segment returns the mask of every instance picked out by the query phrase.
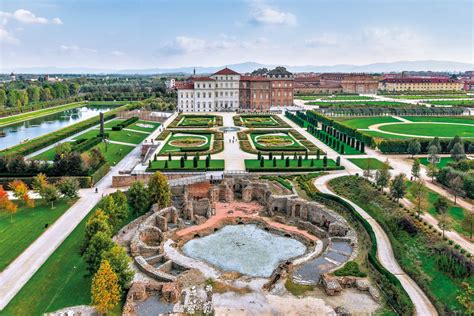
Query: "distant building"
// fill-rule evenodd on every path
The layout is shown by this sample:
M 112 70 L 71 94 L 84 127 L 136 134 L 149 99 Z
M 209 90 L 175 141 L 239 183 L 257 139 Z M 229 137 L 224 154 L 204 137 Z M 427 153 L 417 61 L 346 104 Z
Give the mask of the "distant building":
M 464 83 L 459 80 L 446 77 L 436 77 L 432 78 L 416 77 L 401 77 L 397 78 L 387 78 L 382 80 L 379 84 L 379 89 L 383 91 L 459 91 L 464 89 Z
M 361 74 L 357 73 L 353 74 L 345 73 L 325 73 L 317 75 L 311 74 L 312 75 L 302 74 L 298 75 L 295 79 L 295 94 L 326 94 L 347 93 L 370 94 L 376 94 L 378 89 L 378 77 L 365 74 Z
M 11 71 L 10 77 L 10 81 L 16 81 L 16 75 L 12 72 Z
M 264 75 L 258 76 L 244 76 L 228 68 L 224 68 L 208 77 L 200 77 L 194 76 L 183 82 L 176 82 L 176 89 L 178 92 L 178 109 L 182 111 L 189 112 L 230 111 L 235 111 L 239 109 L 255 111 L 264 111 L 268 110 L 273 106 L 291 106 L 293 103 L 293 75 L 284 68 L 278 66 L 275 70 L 269 71 Z

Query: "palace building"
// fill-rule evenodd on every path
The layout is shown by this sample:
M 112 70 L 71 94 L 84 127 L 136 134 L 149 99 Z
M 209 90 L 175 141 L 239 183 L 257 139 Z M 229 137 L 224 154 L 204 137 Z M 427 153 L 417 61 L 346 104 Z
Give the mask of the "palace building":
M 400 77 L 398 78 L 387 78 L 383 80 L 379 83 L 379 89 L 383 91 L 459 91 L 464 89 L 464 83 L 459 80 L 446 77 L 422 78 L 424 77 Z
M 208 77 L 200 77 L 194 76 L 183 82 L 176 82 L 176 87 L 178 94 L 178 110 L 186 112 L 234 111 L 240 110 L 247 111 L 267 111 L 272 107 L 293 106 L 293 74 L 289 72 L 283 67 L 278 67 L 260 76 L 242 75 L 228 68 L 224 68 Z

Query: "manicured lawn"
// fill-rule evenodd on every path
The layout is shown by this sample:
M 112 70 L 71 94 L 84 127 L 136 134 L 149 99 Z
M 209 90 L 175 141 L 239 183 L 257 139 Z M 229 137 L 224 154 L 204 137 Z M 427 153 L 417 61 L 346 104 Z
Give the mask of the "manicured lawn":
M 372 107 L 370 106 L 376 107 L 381 106 L 400 107 L 404 107 L 408 105 L 405 103 L 400 102 L 384 101 L 372 101 L 368 100 L 366 101 L 362 101 L 346 102 L 342 101 L 338 102 L 324 102 L 320 101 L 308 102 L 304 103 L 307 105 L 317 105 L 321 107 Z
M 312 100 L 318 99 L 324 97 L 326 97 L 326 95 L 317 95 L 311 96 L 304 95 L 300 96 L 294 96 L 294 99 L 303 100 L 307 101 Z
M 55 157 L 56 153 L 55 148 L 54 146 L 46 151 L 33 157 L 32 158 L 32 159 L 49 161 L 53 161 Z
M 441 122 L 454 123 L 473 124 L 474 126 L 474 116 L 468 116 L 450 117 L 428 116 L 406 116 L 402 117 L 410 121 L 417 122 Z
M 213 160 L 211 159 L 209 168 L 206 168 L 205 159 L 201 158 L 198 162 L 197 168 L 194 167 L 193 160 L 191 156 L 185 162 L 184 168 L 181 168 L 179 159 L 168 161 L 168 168 L 165 169 L 166 160 L 162 160 L 152 161 L 150 170 L 156 170 L 169 171 L 173 170 L 180 171 L 195 171 L 216 170 L 224 170 L 225 164 L 225 160 Z
M 424 136 L 453 137 L 457 135 L 461 137 L 474 137 L 474 123 L 472 126 L 462 125 L 439 124 L 433 123 L 434 124 L 426 123 L 401 123 L 399 124 L 387 125 L 378 127 L 380 130 L 389 132 L 407 134 L 411 135 Z
M 465 211 L 462 207 L 456 206 L 449 202 L 449 207 L 446 213 L 452 220 L 452 229 L 457 232 L 469 238 L 469 233 L 463 229 L 462 224 L 465 215 Z M 436 210 L 434 206 L 435 202 L 439 199 L 439 194 L 433 191 L 428 189 L 428 213 L 436 218 L 440 218 L 440 214 Z M 407 197 L 411 202 L 414 202 L 412 196 L 408 190 Z M 407 181 L 407 186 L 408 188 L 413 184 L 409 181 Z
M 0 314 L 3 315 L 40 315 L 70 306 L 81 305 L 88 305 L 91 301 L 90 293 L 91 277 L 87 275 L 86 264 L 79 253 L 85 232 L 85 225 L 88 218 L 94 211 L 93 209 L 86 218 L 82 221 L 56 250 L 33 276 Z M 131 221 L 135 218 L 134 212 L 130 210 L 129 217 L 124 221 L 123 226 Z M 121 315 L 118 307 L 111 315 Z
M 182 118 L 178 124 L 178 126 L 185 127 L 206 127 L 215 125 L 216 120 L 216 116 L 196 115 L 183 115 Z
M 145 139 L 148 135 L 144 133 L 140 133 L 126 130 L 117 131 L 107 130 L 105 131 L 109 136 L 109 140 L 134 144 L 138 144 Z M 92 138 L 99 134 L 99 129 L 94 129 L 81 135 L 76 137 L 76 139 L 83 138 Z
M 314 165 L 311 166 L 312 159 L 302 159 L 302 165 L 298 167 L 298 160 L 294 160 L 292 156 L 289 160 L 290 163 L 288 167 L 286 165 L 286 159 L 276 159 L 276 166 L 273 165 L 273 160 L 265 159 L 263 168 L 261 165 L 260 160 L 256 159 L 245 159 L 245 166 L 247 171 L 273 171 L 277 172 L 294 171 L 315 171 L 325 169 L 322 158 L 318 160 L 313 158 Z M 333 159 L 327 159 L 327 169 L 337 169 L 338 167 Z M 344 169 L 341 166 L 340 169 Z
M 176 132 L 178 133 L 173 133 L 161 150 L 159 154 L 164 154 L 185 151 L 181 149 L 187 149 L 194 152 L 199 151 L 206 151 L 210 149 L 211 145 L 212 134 L 192 134 L 192 132 L 186 133 L 180 132 Z M 183 144 L 188 142 L 189 146 L 178 146 L 178 144 Z
M 377 170 L 382 169 L 385 165 L 385 163 L 377 159 L 373 158 L 349 158 L 348 160 L 350 161 L 362 169 L 365 170 L 370 166 L 370 170 Z
M 390 134 L 386 134 L 381 132 L 375 131 L 371 131 L 363 130 L 365 131 L 360 131 L 364 134 L 370 135 L 375 137 L 389 139 L 405 139 L 412 138 L 414 137 L 406 136 L 394 135 Z
M 437 165 L 438 168 L 442 168 L 446 166 L 449 162 L 453 160 L 451 157 L 441 157 L 439 163 Z M 421 164 L 428 166 L 429 164 L 427 157 L 425 157 L 420 159 Z
M 134 147 L 126 145 L 110 143 L 107 146 L 107 152 L 105 149 L 105 143 L 101 143 L 97 145 L 93 148 L 98 148 L 103 154 L 106 161 L 112 166 L 116 165 L 118 162 L 130 152 L 134 149 Z
M 440 101 L 429 101 L 428 103 L 432 104 L 433 105 L 441 105 L 460 106 L 473 106 L 474 104 L 474 99 L 468 99 L 464 100 L 458 100 Z
M 106 122 L 105 121 L 104 127 L 107 128 L 112 128 L 112 127 L 117 125 L 119 123 L 125 121 L 122 119 L 113 119 L 113 120 Z
M 456 99 L 469 98 L 469 96 L 465 94 L 460 94 L 450 95 L 446 94 L 448 95 L 400 95 L 388 96 L 388 97 L 396 99 Z
M 375 99 L 373 97 L 354 95 L 337 95 L 333 96 L 330 96 L 322 98 L 324 100 L 371 100 Z
M 3 270 L 35 240 L 45 231 L 45 224 L 52 224 L 69 208 L 71 204 L 64 200 L 57 202 L 52 210 L 50 204 L 46 205 L 42 200 L 35 200 L 35 207 L 31 208 L 19 207 L 17 213 L 12 216 L 13 220 L 10 222 L 10 215 L 4 211 L 0 212 L 0 271 Z M 15 201 L 16 205 L 19 203 Z
M 360 129 L 365 129 L 372 125 L 376 124 L 385 123 L 400 122 L 399 120 L 394 118 L 391 116 L 385 116 L 381 117 L 368 117 L 356 118 L 344 120 L 340 120 L 343 124 L 353 128 Z
M 277 132 L 279 133 L 269 133 L 261 134 L 263 133 L 250 133 L 250 137 L 254 145 L 257 150 L 268 151 L 276 151 L 281 150 L 290 151 L 305 150 L 305 147 L 298 142 L 294 137 L 287 133 Z
M 82 106 L 86 105 L 86 102 L 77 102 L 73 103 L 70 103 L 58 106 L 48 108 L 30 112 L 23 113 L 17 115 L 0 118 L 0 126 L 3 126 L 23 121 L 38 117 L 44 116 L 62 111 L 76 108 Z
M 136 130 L 141 131 L 150 132 L 150 133 L 154 131 L 155 129 L 161 125 L 161 123 L 149 121 L 139 120 L 133 124 L 126 127 L 128 129 Z
M 280 124 L 271 116 L 267 116 L 261 115 L 259 116 L 241 116 L 241 119 L 244 125 L 248 127 L 259 127 L 257 126 L 264 127 L 270 127 L 277 126 Z

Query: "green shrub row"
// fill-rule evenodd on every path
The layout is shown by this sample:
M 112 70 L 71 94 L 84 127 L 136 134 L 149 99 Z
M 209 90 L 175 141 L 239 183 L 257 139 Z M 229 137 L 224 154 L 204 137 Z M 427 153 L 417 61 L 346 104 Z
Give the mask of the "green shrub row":
M 114 126 L 112 128 L 113 131 L 119 131 L 136 122 L 139 120 L 138 117 L 132 117 L 124 121 L 118 123 Z
M 92 183 L 95 184 L 101 180 L 110 170 L 110 165 L 107 163 L 105 163 L 97 169 L 91 176 Z
M 83 97 L 75 97 L 71 98 L 63 99 L 59 99 L 48 101 L 40 102 L 27 106 L 11 108 L 6 108 L 0 109 L 0 117 L 4 117 L 24 113 L 35 111 L 52 107 L 63 105 L 70 103 L 83 101 Z
M 101 143 L 102 139 L 98 137 L 94 137 L 94 138 L 87 139 L 78 143 L 76 142 L 72 147 L 72 151 L 82 153 Z
M 252 172 L 316 172 L 320 171 L 337 170 L 342 170 L 345 168 L 342 166 L 338 166 L 316 167 L 291 167 L 293 166 L 281 168 L 273 167 L 261 167 L 259 166 L 254 168 L 250 167 L 246 167 L 247 171 Z

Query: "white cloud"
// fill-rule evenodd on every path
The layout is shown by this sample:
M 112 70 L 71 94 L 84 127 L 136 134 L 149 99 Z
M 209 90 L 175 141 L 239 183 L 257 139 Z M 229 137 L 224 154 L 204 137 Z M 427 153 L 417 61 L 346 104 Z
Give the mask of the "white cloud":
M 368 27 L 363 29 L 362 33 L 361 40 L 371 46 L 378 49 L 397 49 L 410 48 L 415 49 L 419 46 L 423 39 L 413 30 L 407 28 L 393 27 L 384 27 Z
M 111 55 L 119 57 L 126 55 L 124 52 L 117 50 L 115 50 L 111 52 Z
M 2 20 L 2 24 L 5 25 L 9 20 L 13 20 L 17 21 L 21 23 L 30 24 L 55 24 L 59 25 L 63 23 L 61 19 L 57 17 L 53 18 L 50 20 L 46 18 L 37 16 L 29 10 L 19 9 L 13 12 L 6 12 L 0 11 L 0 17 Z
M 325 33 L 305 40 L 305 46 L 310 47 L 319 47 L 336 46 L 343 41 L 341 35 L 334 33 Z
M 160 50 L 162 53 L 169 54 L 187 54 L 215 50 L 225 50 L 233 48 L 239 44 L 234 40 L 223 39 L 215 41 L 210 41 L 203 39 L 184 36 L 177 36 L 174 40 L 163 45 Z
M 289 12 L 284 12 L 277 9 L 271 7 L 262 2 L 255 2 L 252 8 L 252 12 L 249 20 L 252 24 L 263 25 L 296 25 L 296 16 Z
M 60 51 L 70 53 L 97 53 L 97 50 L 89 48 L 86 48 L 80 47 L 76 45 L 63 45 L 65 44 L 59 46 Z
M 0 42 L 2 42 L 12 44 L 18 44 L 19 42 L 20 41 L 5 29 L 1 28 L 0 29 Z

